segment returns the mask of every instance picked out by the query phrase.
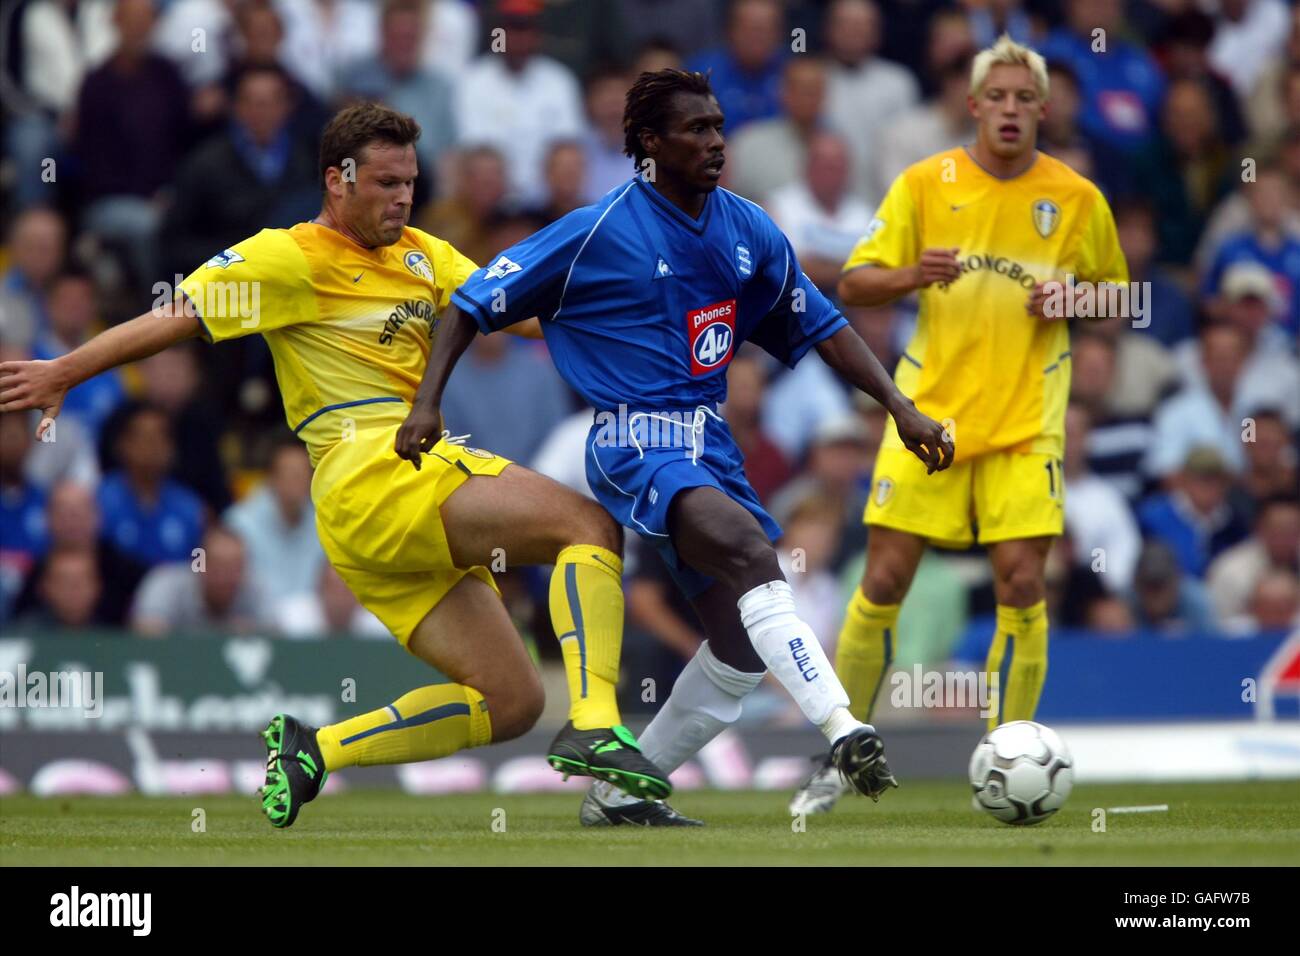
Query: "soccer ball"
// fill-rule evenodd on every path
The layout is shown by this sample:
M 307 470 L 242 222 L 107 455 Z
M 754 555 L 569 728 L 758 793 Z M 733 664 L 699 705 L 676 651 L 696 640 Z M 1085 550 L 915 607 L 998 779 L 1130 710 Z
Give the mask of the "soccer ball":
M 969 774 L 974 793 L 973 803 L 1001 821 L 1013 825 L 1035 825 L 1051 817 L 1066 801 L 1073 786 L 1073 759 L 1061 738 L 1050 728 L 1031 721 L 1019 720 L 1000 725 L 985 735 L 975 749 L 970 762 Z

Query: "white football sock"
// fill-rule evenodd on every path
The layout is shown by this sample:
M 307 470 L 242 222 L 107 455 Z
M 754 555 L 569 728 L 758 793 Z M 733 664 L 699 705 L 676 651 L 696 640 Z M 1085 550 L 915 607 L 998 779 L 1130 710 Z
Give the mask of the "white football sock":
M 787 581 L 777 580 L 757 587 L 743 595 L 738 602 L 741 618 L 755 650 L 782 685 L 786 688 L 809 721 L 819 728 L 832 744 L 848 732 L 864 725 L 848 712 L 849 698 L 811 628 L 798 617 L 791 589 Z
M 667 700 L 639 738 L 642 752 L 667 774 L 673 772 L 741 716 L 741 700 L 760 684 L 765 673 L 746 673 L 721 662 L 705 641 L 678 677 Z M 598 783 L 594 785 L 598 797 L 605 806 L 638 802 L 640 798 L 628 796 L 610 785 Z

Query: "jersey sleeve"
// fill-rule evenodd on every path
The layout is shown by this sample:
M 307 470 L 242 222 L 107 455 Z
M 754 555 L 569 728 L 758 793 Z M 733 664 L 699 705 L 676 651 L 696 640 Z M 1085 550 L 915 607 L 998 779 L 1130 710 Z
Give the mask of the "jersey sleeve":
M 815 345 L 834 334 L 847 324 L 847 320 L 802 271 L 789 240 L 772 224 L 776 242 L 765 264 L 755 294 L 772 294 L 772 305 L 747 338 L 791 368 Z
M 309 265 L 297 243 L 284 230 L 266 229 L 211 258 L 183 280 L 176 292 L 176 297 L 185 296 L 195 309 L 207 338 L 213 343 L 316 320 L 318 314 Z
M 1079 279 L 1097 283 L 1127 284 L 1129 280 L 1127 264 L 1119 242 L 1116 225 L 1108 203 L 1102 194 L 1097 192 L 1079 249 Z
M 481 332 L 488 334 L 535 316 L 545 320 L 553 318 L 559 309 L 572 268 L 597 222 L 599 213 L 584 207 L 569 214 L 504 251 L 491 263 L 472 272 L 451 297 L 452 302 L 475 319 Z
M 450 243 L 416 229 L 428 248 L 436 280 L 436 309 L 440 314 L 452 300 L 453 294 L 479 267 Z
M 919 260 L 921 250 L 915 203 L 905 173 L 895 179 L 864 234 L 855 245 L 844 266 L 845 271 L 868 265 L 887 268 L 897 268 L 913 264 Z

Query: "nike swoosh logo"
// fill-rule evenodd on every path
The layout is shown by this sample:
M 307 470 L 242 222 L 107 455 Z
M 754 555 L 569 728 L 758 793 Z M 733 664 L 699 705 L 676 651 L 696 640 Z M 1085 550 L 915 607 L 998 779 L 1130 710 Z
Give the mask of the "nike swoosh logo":
M 358 282 L 362 277 L 364 273 L 364 270 L 360 273 L 352 280 L 354 284 Z
M 952 212 L 959 211 L 969 204 L 963 204 L 961 205 L 951 205 Z
M 617 570 L 604 561 L 597 555 L 593 554 L 591 556 L 593 560 L 617 574 L 620 574 Z

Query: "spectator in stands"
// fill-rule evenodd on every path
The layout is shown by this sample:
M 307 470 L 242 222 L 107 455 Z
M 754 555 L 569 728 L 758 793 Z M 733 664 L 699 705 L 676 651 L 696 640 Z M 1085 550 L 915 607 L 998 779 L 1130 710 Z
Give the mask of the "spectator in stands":
M 745 475 L 761 501 L 766 502 L 791 477 L 792 469 L 782 452 L 763 430 L 760 413 L 766 377 L 765 364 L 759 356 L 748 350 L 742 350 L 727 367 L 727 397 L 722 412 L 744 458 Z
M 423 48 L 423 63 L 425 67 L 442 73 L 452 80 L 464 70 L 477 52 L 480 35 L 478 10 L 472 0 L 439 0 L 430 6 Z
M 1134 620 L 1139 627 L 1156 631 L 1166 636 L 1213 633 L 1218 627 L 1202 583 L 1184 572 L 1176 556 L 1168 546 L 1159 542 L 1147 542 L 1136 567 L 1134 591 L 1130 602 Z
M 223 132 L 209 139 L 188 157 L 176 176 L 174 197 L 163 224 L 166 274 L 184 276 L 223 250 L 265 228 L 283 228 L 312 219 L 319 207 L 319 187 L 316 181 L 316 158 L 310 144 L 293 136 L 290 129 L 291 93 L 284 70 L 274 66 L 248 67 L 237 82 L 231 121 Z
M 1226 323 L 1240 332 L 1246 351 L 1243 367 L 1233 392 L 1232 409 L 1239 417 L 1258 407 L 1273 407 L 1280 410 L 1292 429 L 1300 428 L 1300 362 L 1295 353 L 1295 337 L 1279 329 L 1272 318 L 1278 314 L 1280 301 L 1276 287 L 1276 277 L 1258 263 L 1238 262 L 1225 271 L 1219 297 L 1218 313 Z M 1206 374 L 1201 353 L 1193 342 L 1186 342 L 1175 351 L 1184 385 L 1189 388 L 1204 388 Z
M 1293 484 L 1290 490 L 1261 502 L 1256 515 L 1253 532 L 1250 537 L 1219 555 L 1210 566 L 1206 578 L 1207 586 L 1217 614 L 1224 622 L 1245 614 L 1257 586 L 1269 572 L 1300 573 L 1300 501 Z
M 1112 483 L 1088 470 L 1087 450 L 1091 421 L 1087 407 L 1072 402 L 1067 408 L 1064 471 L 1067 493 L 1065 497 L 1065 522 L 1075 549 L 1075 560 L 1095 569 L 1105 590 L 1112 595 L 1125 594 L 1132 585 L 1134 569 L 1141 549 L 1141 536 L 1123 494 Z
M 429 14 L 428 5 L 418 0 L 383 0 L 380 24 L 380 47 L 378 55 L 358 61 L 343 71 L 339 87 L 345 95 L 376 100 L 415 118 L 420 125 L 421 135 L 415 145 L 422 179 L 430 188 L 440 172 L 440 160 L 458 140 L 453 101 L 453 84 L 449 76 L 421 64 L 422 46 Z
M 47 297 L 52 283 L 64 267 L 68 231 L 62 218 L 52 210 L 38 206 L 20 213 L 13 221 L 9 234 L 7 248 L 12 260 L 0 283 L 5 295 L 23 310 L 22 329 L 10 326 L 18 317 L 5 314 L 6 342 L 29 347 L 35 335 L 49 330 Z
M 552 143 L 547 151 L 544 166 L 545 192 L 542 203 L 530 213 L 543 225 L 548 225 L 575 209 L 588 203 L 584 191 L 586 182 L 585 153 L 581 144 L 575 141 L 560 140 Z
M 1300 238 L 1287 232 L 1286 220 L 1295 203 L 1281 166 L 1269 164 L 1258 169 L 1256 182 L 1243 184 L 1241 188 L 1249 206 L 1251 223 L 1247 229 L 1225 238 L 1211 259 L 1203 281 L 1202 294 L 1206 296 L 1226 296 L 1228 273 L 1244 264 L 1261 266 L 1273 278 L 1274 290 L 1266 297 L 1272 313 L 1265 318 L 1289 334 L 1291 344 L 1300 333 Z
M 98 296 L 92 277 L 87 273 L 79 271 L 64 271 L 51 285 L 49 296 L 50 322 L 47 334 L 38 336 L 34 344 L 33 357 L 42 360 L 52 360 L 78 347 L 99 331 Z M 120 373 L 115 370 L 109 370 L 71 389 L 66 395 L 60 415 L 78 420 L 91 440 L 95 440 L 103 423 L 126 397 Z
M 217 388 L 205 388 L 200 368 L 197 342 L 184 342 L 146 359 L 138 365 L 145 401 L 165 412 L 172 424 L 172 436 L 176 446 L 175 462 L 170 475 L 173 479 L 198 494 L 206 506 L 209 517 L 219 515 L 230 505 L 231 497 L 224 464 L 218 447 L 223 428 L 236 425 L 237 391 L 245 391 L 258 385 L 261 380 L 245 376 L 242 366 L 214 363 Z M 204 357 L 230 359 L 239 355 L 225 343 L 222 348 L 208 351 Z M 227 385 L 222 376 L 232 377 L 230 397 L 216 404 L 208 393 L 215 391 L 220 396 Z
M 784 30 L 784 10 L 779 0 L 734 0 L 729 11 L 726 46 L 697 54 L 687 60 L 686 69 L 710 74 L 712 87 L 725 115 L 728 134 L 733 135 L 750 122 L 775 117 L 780 111 L 779 89 L 782 65 L 786 57 L 788 37 Z
M 1290 13 L 1287 37 L 1281 54 L 1261 65 L 1261 71 L 1245 101 L 1251 133 L 1256 144 L 1265 149 L 1275 144 L 1289 126 L 1300 121 L 1300 8 L 1293 5 Z
M 622 22 L 632 49 L 644 53 L 649 48 L 669 49 L 690 54 L 716 46 L 723 41 L 727 23 L 723 3 L 702 3 L 697 0 L 607 0 L 619 8 Z M 634 69 L 631 76 L 637 76 L 642 69 Z
M 1240 481 L 1254 502 L 1262 502 L 1276 495 L 1290 493 L 1300 486 L 1300 449 L 1283 416 L 1275 409 L 1261 408 L 1247 415 L 1243 433 L 1246 469 Z
M 154 36 L 154 48 L 167 57 L 176 65 L 190 89 L 195 90 L 194 109 L 197 116 L 209 115 L 223 108 L 225 100 L 218 82 L 232 60 L 239 45 L 247 43 L 250 37 L 236 30 L 237 15 L 251 4 L 246 0 L 171 0 L 163 7 Z M 202 48 L 195 50 L 196 39 L 202 37 Z
M 867 229 L 873 214 L 873 208 L 851 192 L 851 158 L 847 142 L 835 133 L 824 131 L 813 134 L 808 143 L 805 165 L 799 178 L 771 193 L 767 207 L 773 219 L 790 240 L 803 271 L 828 296 L 834 297 L 839 276 L 854 245 Z
M 53 487 L 47 498 L 45 516 L 50 552 L 66 551 L 76 553 L 88 552 L 92 554 L 98 581 L 102 586 L 93 618 L 99 623 L 114 627 L 124 627 L 134 593 L 147 569 L 101 536 L 102 523 L 94 489 L 75 481 L 63 481 Z M 37 563 L 18 598 L 14 614 L 21 615 L 35 608 L 42 601 L 37 584 L 42 580 L 48 556 Z
M 873 168 L 869 183 L 859 188 L 863 195 L 883 197 L 894 180 L 909 166 L 929 156 L 970 142 L 974 134 L 974 123 L 969 111 L 970 60 L 968 52 L 963 52 L 933 67 L 938 77 L 939 91 L 933 99 L 903 110 L 887 125 L 876 131 L 877 139 L 872 152 Z
M 168 477 L 174 458 L 174 445 L 171 422 L 161 408 L 137 402 L 122 411 L 120 427 L 112 438 L 118 468 L 105 475 L 98 491 L 98 502 L 103 517 L 105 537 L 116 547 L 147 566 L 176 561 L 190 561 L 202 535 L 204 523 L 202 502 L 194 492 Z
M 477 263 L 485 263 L 491 250 L 486 247 L 492 219 L 502 211 L 508 187 L 506 165 L 501 153 L 495 147 L 481 146 L 464 150 L 455 158 L 452 194 L 428 207 L 421 213 L 416 224 L 421 228 L 446 241 Z
M 1017 42 L 1032 47 L 1037 45 L 1036 28 L 1030 15 L 1026 10 L 1024 0 L 977 0 L 963 3 L 974 44 L 979 50 L 992 46 L 1004 32 Z
M 765 432 L 777 445 L 790 462 L 801 462 L 814 435 L 822 423 L 843 417 L 851 412 L 851 405 L 842 383 L 817 355 L 810 351 L 792 371 L 764 355 L 770 369 L 767 389 L 763 394 L 762 419 Z
M 1171 81 L 1190 79 L 1203 81 L 1209 92 L 1220 120 L 1222 134 L 1226 142 L 1235 146 L 1241 144 L 1246 137 L 1246 127 L 1237 93 L 1216 65 L 1210 62 L 1209 49 L 1215 37 L 1215 23 L 1209 16 L 1200 10 L 1192 8 L 1178 12 L 1166 21 L 1157 51 L 1167 79 Z
M 1192 304 L 1183 287 L 1166 267 L 1154 262 L 1157 242 L 1157 226 L 1154 209 L 1149 202 L 1138 197 L 1117 202 L 1113 210 L 1119 241 L 1127 262 L 1131 283 L 1147 283 L 1144 304 L 1148 310 L 1145 327 L 1133 323 L 1131 327 L 1169 348 L 1195 336 Z
M 540 0 L 501 0 L 498 21 L 508 39 L 502 51 L 485 53 L 473 61 L 456 80 L 455 113 L 461 141 L 468 145 L 493 145 L 506 159 L 512 197 L 526 204 L 540 203 L 544 152 L 555 139 L 578 139 L 584 131 L 581 92 L 575 76 L 559 62 L 540 53 L 541 34 L 539 28 Z
M 1259 183 L 1255 182 L 1237 188 L 1222 200 L 1214 210 L 1196 246 L 1192 263 L 1199 275 L 1207 276 L 1225 244 L 1231 240 L 1239 242 L 1244 235 L 1252 234 L 1255 229 L 1255 215 L 1250 195 Z M 1281 208 L 1264 212 L 1265 219 L 1280 215 L 1281 229 L 1289 240 L 1300 240 L 1300 119 L 1300 64 L 1297 68 L 1297 122 L 1286 129 L 1275 160 L 1265 158 L 1255 169 L 1255 176 L 1273 166 L 1281 170 L 1289 188 L 1273 193 L 1271 198 Z
M 131 626 L 136 633 L 145 637 L 163 637 L 177 634 L 190 635 L 205 632 L 232 634 L 245 633 L 262 623 L 257 617 L 256 583 L 248 573 L 244 547 L 239 537 L 221 525 L 212 525 L 202 537 L 201 551 L 195 557 L 158 565 L 147 574 L 140 585 L 131 612 Z
M 261 584 L 259 597 L 267 603 L 259 611 L 259 620 L 277 619 L 276 607 L 286 599 L 316 590 L 324 557 L 317 535 L 311 495 L 312 466 L 302 443 L 293 435 L 285 435 L 274 445 L 264 483 L 225 512 L 221 522 L 243 541 L 251 577 Z
M 813 494 L 796 503 L 782 522 L 784 534 L 777 550 L 779 563 L 804 618 L 832 660 L 843 615 L 842 602 L 836 577 L 831 570 L 831 563 L 837 554 L 846 516 L 836 499 Z
M 317 564 L 317 577 L 312 590 L 287 595 L 271 604 L 273 626 L 280 635 L 293 638 L 314 638 L 333 635 L 349 635 L 361 637 L 391 637 L 390 631 L 371 612 L 362 607 L 332 565 L 328 561 Z
M 1165 477 L 1162 490 L 1147 498 L 1138 508 L 1138 520 L 1144 534 L 1163 542 L 1174 552 L 1183 571 L 1196 578 L 1203 578 L 1211 562 L 1219 555 L 1245 538 L 1249 531 L 1245 516 L 1231 497 L 1232 473 L 1221 454 L 1212 446 L 1193 447 L 1186 456 L 1178 472 Z
M 104 588 L 94 550 L 86 547 L 59 547 L 52 551 L 35 575 L 37 602 L 17 623 L 19 627 L 50 631 L 84 629 L 105 626 L 110 623 L 99 615 L 100 603 Z
M 1213 209 L 1231 189 L 1239 173 L 1234 157 L 1223 139 L 1211 94 L 1203 79 L 1182 79 L 1171 84 L 1160 114 L 1160 135 L 1133 159 L 1134 169 L 1132 181 L 1136 194 L 1150 197 L 1156 210 L 1160 241 L 1157 260 L 1170 263 L 1186 262 L 1190 257 Z
M 624 134 L 622 123 L 625 96 L 631 82 L 627 74 L 619 69 L 605 68 L 594 73 L 587 81 L 585 97 L 587 128 L 581 140 L 585 161 L 586 176 L 583 191 L 584 201 L 590 203 L 596 201 L 611 189 L 627 181 L 635 170 L 631 159 L 624 154 Z
M 878 5 L 870 0 L 834 0 L 828 7 L 823 32 L 830 63 L 826 103 L 826 115 L 831 124 L 849 140 L 854 166 L 853 180 L 856 189 L 867 202 L 879 199 L 872 177 L 878 149 L 883 145 L 882 131 L 885 126 L 920 102 L 920 87 L 909 69 L 878 56 L 882 38 L 882 17 Z
M 1300 578 L 1292 571 L 1270 570 L 1257 583 L 1252 594 L 1248 614 L 1225 622 L 1225 628 L 1229 633 L 1252 636 L 1262 633 L 1273 634 L 1293 634 L 1300 625 Z
M 1241 439 L 1242 417 L 1253 408 L 1238 405 L 1236 400 L 1249 350 L 1246 334 L 1239 326 L 1223 322 L 1203 321 L 1197 342 L 1204 384 L 1184 388 L 1158 406 L 1153 419 L 1154 435 L 1144 463 L 1144 472 L 1155 478 L 1166 476 L 1179 468 L 1192 448 L 1201 445 L 1214 447 L 1233 471 L 1242 471 L 1245 462 Z
M 160 191 L 172 181 L 190 138 L 189 92 L 173 62 L 150 50 L 156 14 L 154 0 L 119 0 L 113 15 L 119 42 L 108 62 L 86 76 L 78 100 L 74 141 L 82 193 L 87 204 L 82 221 L 90 230 L 121 247 L 137 282 L 147 286 L 156 272 L 155 246 L 161 217 Z
M 1089 135 L 1122 152 L 1131 153 L 1150 143 L 1156 135 L 1158 112 L 1165 93 L 1165 83 L 1158 66 L 1146 50 L 1122 39 L 1121 0 L 1066 0 L 1066 24 L 1052 31 L 1039 49 L 1046 59 L 1066 62 L 1079 79 L 1084 101 L 1079 123 Z M 1097 30 L 1104 38 L 1103 49 L 1096 48 Z
M 1117 385 L 1118 347 L 1115 339 L 1098 331 L 1100 326 L 1113 323 L 1095 323 L 1076 333 L 1071 344 L 1072 357 L 1071 400 L 1086 409 L 1089 419 L 1087 446 L 1078 450 L 1086 453 L 1086 470 L 1106 480 L 1132 504 L 1140 498 L 1144 489 L 1143 463 L 1153 441 L 1153 431 L 1149 416 L 1150 407 L 1136 409 L 1127 403 L 1117 406 L 1116 398 L 1123 392 Z M 1172 363 L 1166 356 L 1167 378 L 1171 383 L 1175 375 Z M 1121 333 L 1121 340 L 1125 341 L 1134 333 Z
M 515 339 L 510 336 L 478 336 L 454 370 L 449 381 L 442 407 L 445 425 L 455 435 L 468 434 L 484 445 L 490 437 L 493 451 L 512 460 L 529 461 L 551 429 L 569 415 L 572 408 L 570 393 L 554 368 L 547 353 L 540 345 Z
M 1289 14 L 1282 0 L 1220 0 L 1214 35 L 1209 51 L 1209 60 L 1215 69 L 1230 80 L 1237 96 L 1247 96 L 1267 64 L 1281 52 L 1286 41 Z
M 843 516 L 841 536 L 830 565 L 838 569 L 865 547 L 866 529 L 861 520 L 869 490 L 870 468 L 878 447 L 876 436 L 871 435 L 862 419 L 852 411 L 821 422 L 815 431 L 806 466 L 772 498 L 770 511 L 779 522 L 784 522 L 800 503 L 814 496 L 833 502 Z
M 752 122 L 728 138 L 727 157 L 733 191 L 765 206 L 775 191 L 797 181 L 805 169 L 809 144 L 813 136 L 822 126 L 826 100 L 826 67 L 822 60 L 807 55 L 789 58 L 784 64 L 779 92 L 781 111 L 777 116 Z
M 277 0 L 278 8 L 284 19 L 285 41 L 284 65 L 295 71 L 297 77 L 321 100 L 329 102 L 337 94 L 339 76 L 349 64 L 374 55 L 379 43 L 378 6 L 366 0 Z
M 6 620 L 25 580 L 48 546 L 48 531 L 45 518 L 45 492 L 26 477 L 24 465 L 30 453 L 37 418 L 27 413 L 0 413 L 0 558 L 0 620 Z
M 1127 164 L 1112 160 L 1113 151 L 1083 130 L 1078 121 L 1083 102 L 1078 79 L 1069 63 L 1054 61 L 1048 64 L 1049 93 L 1046 113 L 1039 127 L 1038 145 L 1040 150 L 1061 160 L 1085 177 L 1096 181 L 1107 194 L 1121 192 L 1127 183 Z

